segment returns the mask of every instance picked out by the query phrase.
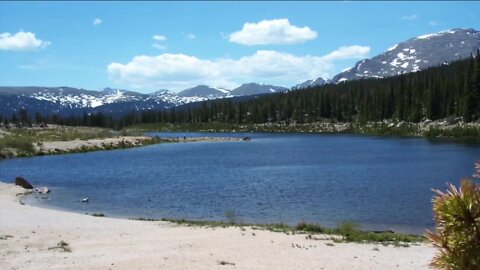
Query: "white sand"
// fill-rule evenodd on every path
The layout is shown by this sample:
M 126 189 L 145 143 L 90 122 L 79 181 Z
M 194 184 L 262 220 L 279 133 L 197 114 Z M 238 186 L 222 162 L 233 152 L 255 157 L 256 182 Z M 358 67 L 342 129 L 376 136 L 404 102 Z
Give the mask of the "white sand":
M 0 269 L 188 269 L 363 269 L 367 270 L 379 269 L 383 270 L 396 269 L 428 269 L 427 265 L 434 254 L 435 250 L 426 244 L 404 248 L 369 244 L 340 243 L 330 247 L 327 240 L 307 240 L 304 235 L 290 235 L 247 228 L 245 232 L 238 228 L 219 228 L 213 229 L 172 225 L 171 223 L 125 220 L 90 216 L 23 205 L 19 203 L 20 196 L 14 195 L 25 191 L 21 188 L 8 184 L 0 183 Z M 63 240 L 70 245 L 72 252 L 65 252 L 59 249 L 48 249 Z M 221 265 L 222 260 L 236 265 Z M 12 235 L 5 240 L 1 240 L 6 235 Z

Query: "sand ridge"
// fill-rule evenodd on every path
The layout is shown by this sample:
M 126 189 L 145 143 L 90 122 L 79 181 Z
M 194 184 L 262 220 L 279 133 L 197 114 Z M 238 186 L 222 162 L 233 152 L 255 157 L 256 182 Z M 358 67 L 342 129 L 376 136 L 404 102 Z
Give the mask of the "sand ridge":
M 119 136 L 117 137 L 84 140 L 76 139 L 78 140 L 60 141 L 46 141 L 37 146 L 37 152 L 64 151 L 70 151 L 85 148 L 85 149 L 102 148 L 109 146 L 114 147 L 118 147 L 122 144 L 131 147 L 136 147 L 145 145 L 145 144 L 165 142 L 215 142 L 236 141 L 240 141 L 244 140 L 240 138 L 226 137 L 166 137 L 158 138 L 146 136 Z

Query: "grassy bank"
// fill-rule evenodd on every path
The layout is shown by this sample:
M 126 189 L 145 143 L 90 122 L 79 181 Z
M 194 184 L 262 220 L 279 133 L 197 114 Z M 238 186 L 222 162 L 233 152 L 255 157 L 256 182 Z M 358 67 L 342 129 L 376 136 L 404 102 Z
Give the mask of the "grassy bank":
M 246 226 L 256 230 L 265 230 L 290 234 L 305 234 L 307 238 L 320 239 L 314 235 L 332 236 L 325 238 L 320 238 L 326 240 L 332 240 L 336 242 L 376 243 L 391 244 L 397 246 L 407 246 L 410 244 L 422 242 L 426 240 L 423 235 L 405 234 L 388 231 L 366 231 L 360 230 L 357 224 L 350 222 L 344 222 L 340 223 L 334 228 L 330 228 L 317 224 L 301 222 L 294 226 L 282 223 L 265 224 L 238 223 L 231 220 L 226 222 L 222 221 L 189 220 L 183 219 L 171 219 L 131 218 L 132 220 L 153 221 L 164 221 L 185 226 L 213 227 L 238 227 L 242 229 Z
M 83 140 L 100 139 L 110 138 L 121 135 L 136 135 L 137 133 L 130 131 L 118 132 L 103 128 L 87 127 L 69 127 L 52 125 L 46 128 L 14 128 L 2 131 L 0 138 L 0 158 L 19 157 L 25 157 L 37 155 L 56 154 L 84 152 L 100 150 L 106 150 L 133 147 L 132 145 L 126 144 L 122 144 L 116 145 L 106 144 L 99 147 L 81 147 L 76 149 L 65 151 L 58 149 L 54 151 L 44 152 L 37 150 L 42 146 L 43 142 Z M 154 137 L 151 141 L 145 141 L 145 144 L 153 143 L 157 143 Z

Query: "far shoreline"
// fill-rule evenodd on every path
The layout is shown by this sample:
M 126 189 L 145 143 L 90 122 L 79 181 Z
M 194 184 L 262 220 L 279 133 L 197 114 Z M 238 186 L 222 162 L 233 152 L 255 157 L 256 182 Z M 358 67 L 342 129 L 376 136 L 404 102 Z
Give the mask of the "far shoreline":
M 25 128 L 15 129 L 9 132 L 0 130 L 0 160 L 5 159 L 21 157 L 28 157 L 76 153 L 81 153 L 98 151 L 124 149 L 139 147 L 156 144 L 167 143 L 217 142 L 231 142 L 250 141 L 251 137 L 210 137 L 206 136 L 202 137 L 170 137 L 146 136 L 144 131 L 141 136 L 136 132 L 125 132 L 125 135 L 119 135 L 110 130 L 85 127 L 59 127 L 54 126 L 46 128 Z M 66 139 L 57 139 L 58 136 L 63 136 L 63 133 L 72 133 L 72 129 L 74 134 Z M 41 137 L 45 132 L 52 133 L 47 136 Z M 85 135 L 85 129 L 90 133 Z

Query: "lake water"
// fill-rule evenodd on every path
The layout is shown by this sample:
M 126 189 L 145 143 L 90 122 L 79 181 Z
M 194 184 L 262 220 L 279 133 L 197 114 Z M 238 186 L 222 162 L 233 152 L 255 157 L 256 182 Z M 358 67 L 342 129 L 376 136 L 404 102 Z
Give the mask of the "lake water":
M 225 220 L 225 211 L 235 211 L 239 221 L 261 223 L 280 222 L 295 224 L 301 221 L 318 223 L 328 226 L 335 226 L 338 222 L 347 220 L 359 223 L 363 229 L 393 229 L 398 231 L 420 233 L 433 226 L 431 206 L 432 188 L 446 189 L 446 181 L 458 184 L 460 178 L 471 176 L 474 172 L 474 161 L 480 158 L 480 146 L 468 144 L 418 138 L 377 137 L 348 135 L 229 133 L 151 133 L 162 136 L 249 136 L 253 139 L 248 142 L 210 142 L 161 144 L 132 149 L 14 159 L 0 161 L 0 180 L 11 181 L 20 174 L 36 185 L 47 185 L 52 191 L 47 199 L 30 197 L 29 202 L 48 207 L 67 209 L 84 213 L 104 213 L 109 216 L 125 217 L 180 218 L 192 219 Z M 90 203 L 78 202 L 83 197 L 89 197 Z

